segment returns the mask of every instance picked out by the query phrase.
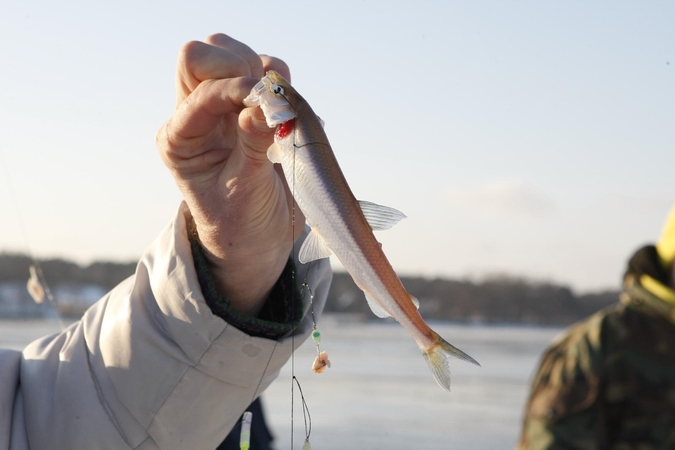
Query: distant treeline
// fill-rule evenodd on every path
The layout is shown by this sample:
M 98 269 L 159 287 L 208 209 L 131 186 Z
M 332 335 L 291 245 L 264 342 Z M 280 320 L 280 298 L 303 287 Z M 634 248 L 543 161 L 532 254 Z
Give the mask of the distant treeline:
M 498 323 L 560 325 L 568 325 L 618 301 L 619 291 L 609 291 L 580 295 L 575 295 L 571 288 L 547 282 L 537 282 L 511 276 L 493 276 L 480 281 L 456 280 L 439 278 L 433 279 L 417 277 L 400 277 L 408 292 L 420 299 L 420 313 L 427 319 L 482 323 Z M 370 311 L 363 294 L 354 283 L 349 275 L 343 272 L 335 272 L 331 288 L 329 301 L 326 306 L 326 311 L 358 314 L 367 317 L 375 317 Z
M 492 276 L 479 281 L 446 279 L 442 278 L 400 277 L 406 289 L 420 300 L 420 313 L 427 319 L 456 321 L 460 322 L 568 325 L 618 300 L 619 291 L 609 291 L 591 294 L 577 295 L 568 287 L 548 282 L 540 282 L 512 276 Z M 84 266 L 62 259 L 48 259 L 39 261 L 49 285 L 65 284 L 74 285 L 99 285 L 107 291 L 135 272 L 136 262 L 123 263 L 97 262 Z M 346 313 L 366 319 L 375 317 L 370 311 L 362 293 L 356 286 L 349 275 L 343 272 L 335 272 L 326 307 L 327 312 Z M 6 282 L 27 281 L 31 260 L 27 256 L 19 254 L 0 253 L 0 283 Z
M 120 263 L 108 262 L 94 262 L 85 266 L 81 266 L 73 262 L 61 259 L 38 260 L 48 284 L 60 284 L 83 285 L 92 284 L 100 286 L 107 290 L 111 289 L 120 282 L 134 273 L 137 262 Z M 27 255 L 12 253 L 0 253 L 0 282 L 27 281 L 29 274 L 29 267 L 32 261 Z

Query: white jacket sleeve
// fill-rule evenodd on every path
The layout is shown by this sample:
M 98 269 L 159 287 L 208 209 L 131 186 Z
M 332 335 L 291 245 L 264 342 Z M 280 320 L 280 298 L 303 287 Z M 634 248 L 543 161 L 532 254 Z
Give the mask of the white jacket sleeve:
M 251 337 L 213 314 L 203 298 L 193 263 L 186 228 L 187 209 L 184 204 L 176 217 L 147 251 L 138 265 L 135 275 L 123 282 L 87 311 L 83 318 L 61 333 L 34 342 L 25 349 L 20 362 L 13 352 L 0 352 L 0 401 L 12 403 L 11 410 L 0 404 L 0 448 L 41 450 L 46 449 L 214 449 L 224 438 L 247 406 L 271 383 L 291 354 L 293 340 L 297 348 L 306 339 L 312 328 L 311 316 L 306 313 L 292 340 L 290 335 L 274 340 Z M 297 266 L 296 283 L 307 282 L 314 293 L 314 312 L 320 314 L 327 295 L 331 275 L 328 259 Z M 18 379 L 13 388 L 4 382 L 16 372 Z M 1 439 L 6 431 L 10 439 Z

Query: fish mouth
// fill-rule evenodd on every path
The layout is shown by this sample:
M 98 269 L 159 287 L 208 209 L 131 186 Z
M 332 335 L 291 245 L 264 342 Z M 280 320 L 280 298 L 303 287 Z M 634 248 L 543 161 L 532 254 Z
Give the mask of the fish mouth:
M 281 84 L 285 81 L 277 72 L 270 70 L 252 89 L 250 93 L 242 102 L 245 106 L 250 107 L 260 106 L 264 113 L 268 127 L 273 128 L 289 120 L 293 119 L 296 115 L 294 110 L 287 95 L 280 95 L 275 92 L 275 86 L 282 86 L 276 83 L 277 79 Z
M 248 96 L 244 100 L 244 105 L 253 105 L 259 102 L 259 100 L 262 96 L 266 97 L 268 103 L 273 101 L 276 96 L 274 92 L 273 84 L 274 85 L 285 81 L 282 76 L 273 70 L 269 70 L 252 89 Z

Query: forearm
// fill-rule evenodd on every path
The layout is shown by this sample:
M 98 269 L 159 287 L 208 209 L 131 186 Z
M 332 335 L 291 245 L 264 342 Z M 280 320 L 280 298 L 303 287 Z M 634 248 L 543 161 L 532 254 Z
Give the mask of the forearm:
M 31 448 L 111 448 L 213 449 L 219 444 L 248 404 L 269 385 L 290 356 L 293 342 L 298 347 L 312 331 L 312 317 L 306 314 L 310 304 L 304 304 L 299 326 L 287 329 L 277 340 L 252 337 L 212 313 L 200 289 L 185 225 L 186 208 L 182 208 L 176 219 L 160 236 L 143 257 L 134 276 L 124 282 L 88 311 L 81 321 L 61 335 L 49 337 L 28 347 L 24 353 L 21 384 L 26 406 L 26 426 L 31 436 Z M 319 314 L 323 307 L 330 282 L 329 262 L 325 259 L 310 266 L 297 266 L 297 281 L 307 281 L 314 294 L 314 313 Z

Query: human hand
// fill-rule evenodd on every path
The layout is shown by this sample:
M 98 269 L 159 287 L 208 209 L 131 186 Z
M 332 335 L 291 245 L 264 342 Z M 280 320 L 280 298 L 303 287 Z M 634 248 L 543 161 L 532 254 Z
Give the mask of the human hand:
M 279 168 L 275 169 L 266 156 L 267 148 L 272 144 L 274 131 L 267 126 L 263 113 L 258 107 L 244 108 L 242 101 L 267 70 L 274 69 L 290 80 L 289 69 L 283 61 L 256 53 L 246 45 L 223 34 L 215 34 L 200 42 L 194 41 L 185 45 L 180 52 L 177 70 L 177 104 L 173 115 L 157 132 L 156 143 L 162 159 L 172 174 L 192 214 L 201 243 L 217 281 L 219 292 L 229 298 L 233 307 L 247 314 L 256 316 L 284 268 L 295 240 L 301 234 L 305 218 L 296 207 L 295 215 L 296 226 L 292 226 L 292 198 Z

